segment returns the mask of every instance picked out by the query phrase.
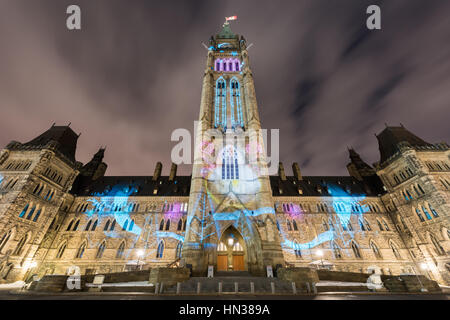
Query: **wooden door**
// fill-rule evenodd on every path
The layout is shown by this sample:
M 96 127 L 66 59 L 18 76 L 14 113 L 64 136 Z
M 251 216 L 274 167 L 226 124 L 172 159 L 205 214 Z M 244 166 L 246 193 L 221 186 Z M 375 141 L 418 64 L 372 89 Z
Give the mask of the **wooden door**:
M 228 262 L 227 264 L 228 256 L 226 255 L 218 255 L 217 258 L 217 271 L 227 271 L 228 269 Z
M 242 255 L 233 255 L 233 270 L 236 271 L 244 271 L 244 256 Z

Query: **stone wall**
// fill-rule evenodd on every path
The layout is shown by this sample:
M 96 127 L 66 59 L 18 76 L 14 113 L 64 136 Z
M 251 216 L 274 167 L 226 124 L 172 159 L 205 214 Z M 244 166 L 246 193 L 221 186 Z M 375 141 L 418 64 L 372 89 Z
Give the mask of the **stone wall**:
M 182 282 L 188 280 L 190 277 L 190 270 L 186 268 L 153 268 L 150 272 L 149 282 L 154 284 L 157 283 L 164 283 L 165 286 L 169 286 L 174 285 L 178 282 Z
M 317 272 L 317 270 L 309 268 L 281 268 L 277 270 L 277 278 L 281 280 L 287 280 L 285 281 L 295 282 L 297 289 L 302 291 L 306 291 L 306 283 L 312 284 L 313 283 L 318 283 L 319 279 Z

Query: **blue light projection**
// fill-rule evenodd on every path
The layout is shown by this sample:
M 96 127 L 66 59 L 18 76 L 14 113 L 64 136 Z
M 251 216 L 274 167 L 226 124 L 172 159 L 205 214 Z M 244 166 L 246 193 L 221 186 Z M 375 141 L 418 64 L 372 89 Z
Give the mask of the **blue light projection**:
M 230 43 L 221 43 L 220 44 L 219 43 L 217 47 L 219 48 L 222 48 L 228 46 L 230 46 Z
M 360 232 L 359 227 L 349 231 L 347 227 L 349 225 L 351 216 L 354 215 L 358 216 L 358 221 L 360 221 L 362 215 L 369 211 L 369 206 L 360 203 L 367 197 L 362 194 L 354 194 L 352 195 L 336 185 L 327 183 L 326 186 L 332 198 L 332 202 L 336 218 L 336 225 L 342 226 L 342 228 L 337 228 L 333 227 L 329 230 L 325 231 L 310 241 L 305 243 L 298 243 L 288 239 L 288 237 L 281 230 L 280 232 L 282 239 L 282 246 L 286 247 L 293 250 L 311 249 L 323 243 L 338 239 L 342 242 L 344 246 L 349 246 L 350 243 L 354 238 L 357 232 Z M 330 214 L 327 221 L 325 221 L 329 226 L 333 226 L 333 216 Z
M 225 81 L 221 76 L 216 82 L 215 106 L 215 125 L 216 129 L 219 125 L 221 125 L 226 128 L 226 83 Z M 220 115 L 222 112 L 222 119 L 220 119 Z
M 146 217 L 142 228 L 136 225 L 132 220 L 130 216 L 133 207 L 133 203 L 129 202 L 129 197 L 136 193 L 138 189 L 136 185 L 126 185 L 118 184 L 101 193 L 94 193 L 90 195 L 94 196 L 86 201 L 93 203 L 93 209 L 87 210 L 86 215 L 90 217 L 98 216 L 98 223 L 100 224 L 102 219 L 115 219 L 117 225 L 114 230 L 108 229 L 103 231 L 106 237 L 123 239 L 123 232 L 127 231 L 127 241 L 131 250 L 124 251 L 124 258 L 131 258 L 134 249 L 141 236 L 144 244 L 145 253 L 143 259 L 147 259 L 151 261 L 155 260 L 156 247 L 158 246 L 151 242 L 150 238 L 152 234 L 156 234 L 156 244 L 160 242 L 160 238 L 165 237 L 163 233 L 156 233 L 158 223 L 156 215 L 150 215 Z M 95 246 L 99 244 L 98 240 L 90 237 L 90 233 L 87 233 L 87 239 L 91 247 Z M 147 229 L 147 234 L 144 233 L 144 229 Z

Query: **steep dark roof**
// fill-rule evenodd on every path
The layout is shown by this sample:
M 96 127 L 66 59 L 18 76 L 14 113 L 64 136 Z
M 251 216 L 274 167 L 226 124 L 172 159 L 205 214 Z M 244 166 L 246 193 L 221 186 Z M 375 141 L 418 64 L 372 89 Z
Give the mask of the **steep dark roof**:
M 399 151 L 398 144 L 402 142 L 408 143 L 413 147 L 424 147 L 428 146 L 432 147 L 433 145 L 427 142 L 426 142 L 409 131 L 402 126 L 400 127 L 386 127 L 377 137 L 379 145 L 380 157 L 380 165 L 387 160 L 392 156 Z
M 347 196 L 357 196 L 361 195 L 372 196 L 378 195 L 374 193 L 364 183 L 360 182 L 354 178 L 349 176 L 304 176 L 302 180 L 298 180 L 292 176 L 287 176 L 286 180 L 282 180 L 277 176 L 270 176 L 270 180 L 273 196 Z M 299 193 L 299 188 L 302 193 Z
M 191 180 L 191 176 L 176 176 L 173 181 L 169 181 L 169 176 L 162 176 L 155 181 L 152 180 L 152 176 L 106 176 L 93 181 L 86 177 L 81 178 L 71 191 L 71 193 L 77 196 L 153 196 L 157 197 L 172 196 L 189 196 Z M 283 181 L 277 176 L 270 176 L 270 180 L 273 196 L 294 196 L 298 197 L 307 196 L 359 196 L 363 195 L 368 196 L 378 196 L 373 192 L 363 183 L 350 176 L 304 176 L 302 180 L 297 180 L 294 176 L 289 176 Z M 153 194 L 156 187 L 158 191 L 157 194 Z M 299 187 L 302 191 L 302 194 L 299 193 Z
M 71 161 L 75 162 L 75 157 L 77 142 L 79 136 L 68 126 L 52 126 L 52 127 L 37 137 L 32 140 L 28 142 L 23 144 L 23 146 L 36 148 L 43 147 L 50 143 L 55 143 L 55 149 L 62 153 L 66 157 Z
M 169 181 L 169 176 L 162 176 L 155 181 L 152 180 L 152 176 L 106 176 L 93 181 L 87 180 L 89 179 L 81 180 L 71 191 L 71 193 L 80 196 L 151 196 L 159 197 L 164 196 L 189 196 L 191 177 L 189 176 L 177 176 L 173 181 Z M 155 189 L 157 189 L 157 193 L 153 194 Z

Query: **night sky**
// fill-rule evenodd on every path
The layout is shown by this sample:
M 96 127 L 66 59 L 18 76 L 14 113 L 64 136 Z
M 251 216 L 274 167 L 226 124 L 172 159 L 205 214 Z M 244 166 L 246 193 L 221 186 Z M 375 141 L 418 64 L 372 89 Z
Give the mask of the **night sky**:
M 107 175 L 152 175 L 156 161 L 163 162 L 163 174 L 169 174 L 170 152 L 175 143 L 170 141 L 171 132 L 177 128 L 191 129 L 199 113 L 201 87 L 207 52 L 201 42 L 207 43 L 210 36 L 219 32 L 226 16 L 237 15 L 239 19 L 231 25 L 233 31 L 244 36 L 252 45 L 249 52 L 263 128 L 280 128 L 280 157 L 291 176 L 291 162 L 298 161 L 304 175 L 345 175 L 348 159 L 347 146 L 353 146 L 369 164 L 379 160 L 378 143 L 373 133 L 380 133 L 386 125 L 402 125 L 431 144 L 449 140 L 450 96 L 450 1 L 413 0 L 377 1 L 308 1 L 304 0 L 282 1 L 192 1 L 32 0 L 0 0 L 0 147 L 4 146 L 12 140 L 27 142 L 50 127 L 54 121 L 58 126 L 70 123 L 74 131 L 82 134 L 78 142 L 77 160 L 86 163 L 100 146 L 107 146 L 105 161 L 108 165 Z M 71 4 L 79 4 L 82 10 L 82 31 L 69 31 L 66 27 L 66 7 Z M 366 7 L 371 4 L 379 4 L 382 11 L 382 31 L 369 31 L 366 27 Z M 180 173 L 190 174 L 189 167 L 183 167 Z

